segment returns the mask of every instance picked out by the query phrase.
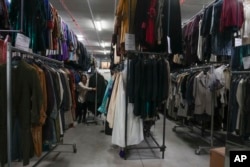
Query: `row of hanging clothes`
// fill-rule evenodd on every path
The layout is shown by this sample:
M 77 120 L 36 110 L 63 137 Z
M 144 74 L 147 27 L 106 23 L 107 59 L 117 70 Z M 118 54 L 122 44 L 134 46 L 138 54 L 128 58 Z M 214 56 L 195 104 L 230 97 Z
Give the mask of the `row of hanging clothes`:
M 124 46 L 126 33 L 135 34 L 135 39 L 136 47 L 138 46 L 142 50 L 154 51 L 161 52 L 167 52 L 168 48 L 167 36 L 169 36 L 170 41 L 171 45 L 171 49 L 172 53 L 182 53 L 182 44 L 181 23 L 181 19 L 180 4 L 178 0 L 129 0 L 119 0 L 116 10 L 115 27 L 112 43 L 115 45 L 116 43 L 117 50 L 119 55 L 123 53 L 125 49 Z
M 250 41 L 247 40 L 249 33 L 249 20 L 248 16 L 249 0 L 242 1 L 232 0 L 216 0 L 200 12 L 186 23 L 185 22 L 183 27 L 184 51 L 184 62 L 188 65 L 201 61 L 204 62 L 204 61 L 208 62 L 216 56 L 218 60 L 228 59 L 232 56 L 234 52 L 233 43 L 233 34 L 241 30 L 243 35 L 244 41 Z
M 74 71 L 68 69 L 59 64 L 59 65 L 52 62 L 40 60 L 28 55 L 18 56 L 18 53 L 17 56 L 13 57 L 12 64 L 12 105 L 11 120 L 12 118 L 12 141 L 6 141 L 7 126 L 6 95 L 6 64 L 0 65 L 0 82 L 1 80 L 0 89 L 0 118 L 1 122 L 0 127 L 0 160 L 3 167 L 6 162 L 7 154 L 7 142 L 12 142 L 12 161 L 16 160 L 23 161 L 23 165 L 29 165 L 29 160 L 34 154 L 39 157 L 46 150 L 50 144 L 56 144 L 60 142 L 65 130 L 72 126 L 75 115 L 75 109 L 76 105 L 75 103 L 74 86 L 76 79 Z
M 39 53 L 48 57 L 62 61 L 67 60 L 73 61 L 85 67 L 85 71 L 89 67 L 90 61 L 90 57 L 87 52 L 87 50 L 83 43 L 79 41 L 76 35 L 61 17 L 58 12 L 48 0 L 34 0 L 32 1 L 25 1 L 24 5 L 23 14 L 23 26 L 22 33 L 31 39 L 30 47 L 34 53 Z M 0 29 L 9 30 L 19 30 L 21 27 L 20 19 L 21 20 L 21 0 L 12 0 L 10 4 L 7 0 L 1 0 L 0 3 Z M 12 38 L 11 43 L 15 44 L 16 33 L 12 33 L 14 34 L 9 34 Z M 4 38 L 8 33 L 4 32 L 1 32 L 0 35 Z M 33 6 L 32 11 L 30 6 Z
M 245 140 L 246 140 L 250 141 L 250 122 L 249 124 L 250 116 L 250 112 L 248 107 L 250 99 L 250 97 L 248 93 L 250 89 L 249 78 L 249 72 L 242 72 L 237 73 L 237 71 L 232 73 L 230 97 L 230 108 L 229 123 L 229 127 L 228 132 L 235 135 L 240 136 Z
M 171 74 L 171 85 L 167 108 L 168 112 L 168 116 L 174 119 L 184 119 L 187 121 L 191 121 L 200 125 L 201 122 L 208 122 L 211 118 L 211 113 L 214 112 L 215 128 L 220 130 L 223 122 L 223 128 L 226 128 L 227 124 L 227 111 L 229 95 L 230 83 L 230 75 L 228 67 L 224 65 L 214 68 L 214 65 L 205 66 L 195 67 L 174 73 Z M 207 128 L 211 128 L 209 123 Z

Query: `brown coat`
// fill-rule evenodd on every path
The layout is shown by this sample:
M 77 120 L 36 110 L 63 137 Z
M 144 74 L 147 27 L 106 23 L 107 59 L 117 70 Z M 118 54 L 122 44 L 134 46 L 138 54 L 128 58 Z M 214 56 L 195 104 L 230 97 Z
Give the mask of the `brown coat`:
M 36 156 L 40 157 L 42 153 L 42 127 L 44 124 L 47 117 L 46 113 L 47 107 L 47 93 L 46 84 L 45 75 L 42 69 L 38 67 L 38 66 L 34 64 L 33 67 L 35 68 L 39 78 L 42 90 L 43 96 L 43 102 L 41 107 L 40 114 L 39 124 L 37 125 L 32 126 L 31 132 L 32 130 L 32 135 L 34 147 L 34 151 Z

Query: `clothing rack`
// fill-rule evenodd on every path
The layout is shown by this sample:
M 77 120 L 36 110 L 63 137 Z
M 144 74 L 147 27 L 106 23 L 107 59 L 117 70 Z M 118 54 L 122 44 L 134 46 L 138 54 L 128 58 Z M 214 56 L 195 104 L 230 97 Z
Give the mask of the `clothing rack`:
M 7 82 L 6 80 L 7 86 L 7 141 L 12 141 L 12 136 L 11 132 L 12 126 L 11 114 L 12 110 L 12 90 L 11 86 L 12 84 L 11 75 L 12 75 L 11 71 L 12 65 L 12 52 L 19 52 L 19 53 L 28 55 L 34 57 L 32 58 L 37 58 L 48 62 L 52 62 L 60 65 L 63 66 L 63 62 L 51 59 L 48 58 L 37 54 L 31 53 L 15 47 L 11 46 L 11 45 L 9 42 L 7 45 L 7 57 L 6 68 Z M 58 143 L 35 163 L 33 166 L 35 167 L 36 166 L 41 162 L 42 162 L 45 157 L 46 157 L 58 147 L 56 146 L 63 145 L 71 145 L 73 148 L 73 152 L 75 153 L 77 152 L 76 145 L 77 144 L 63 144 L 61 140 L 61 143 L 59 143 Z M 11 157 L 12 149 L 11 142 L 7 142 L 7 157 L 8 167 L 11 167 Z M 66 152 L 64 151 L 59 151 L 62 152 Z
M 184 69 L 180 72 L 192 72 L 198 70 L 204 69 L 208 69 L 211 68 L 212 65 L 206 65 L 204 66 L 191 67 L 188 69 Z M 172 130 L 175 132 L 176 132 L 176 129 L 179 128 L 185 128 L 185 127 L 191 130 L 192 133 L 193 131 L 193 126 L 188 126 L 184 124 L 184 119 L 181 125 L 175 125 Z
M 207 150 L 214 147 L 214 139 L 213 141 L 214 137 L 214 106 L 215 92 L 212 92 L 211 108 L 212 108 L 211 114 L 211 118 L 210 133 L 210 146 L 197 146 L 199 147 L 195 150 L 195 154 L 197 155 L 200 155 L 200 152 L 203 150 Z M 197 70 L 206 69 L 210 68 L 211 70 L 215 70 L 213 69 L 215 65 L 216 64 L 211 64 L 213 65 L 209 65 L 198 67 L 192 67 L 189 69 L 182 71 L 185 72 Z M 193 127 L 188 126 L 183 123 L 184 124 L 179 125 L 175 125 L 172 130 L 175 132 L 176 132 L 176 129 L 181 127 L 185 127 L 189 128 L 193 133 Z M 203 130 L 201 127 L 202 132 L 203 134 Z
M 163 132 L 162 145 L 160 145 L 151 133 L 148 134 L 152 139 L 156 146 L 151 146 L 148 142 L 146 138 L 144 139 L 146 142 L 148 146 L 146 147 L 129 147 L 128 149 L 127 142 L 127 131 L 128 113 L 128 94 L 129 90 L 128 89 L 128 85 L 126 88 L 126 102 L 125 119 L 125 139 L 124 156 L 125 161 L 127 158 L 126 154 L 128 150 L 139 149 L 160 149 L 160 152 L 162 152 L 162 159 L 164 159 L 165 150 L 166 148 L 165 143 L 165 139 L 166 121 L 166 101 L 164 101 L 164 105 L 163 122 Z M 157 53 L 145 52 L 133 51 L 129 51 L 128 54 L 131 53 L 131 54 L 133 53 L 147 55 L 153 55 L 151 54 L 158 55 L 164 55 L 161 53 Z M 128 82 L 130 67 L 129 63 L 128 62 L 127 69 L 127 77 L 126 81 L 128 84 Z
M 227 129 L 228 129 L 227 133 L 226 144 L 225 156 L 226 154 L 225 161 L 225 166 L 229 166 L 230 162 L 229 159 L 230 151 L 235 151 L 239 149 L 239 148 L 242 150 L 246 150 L 248 151 L 250 147 L 250 142 L 246 140 L 246 137 L 242 137 L 245 135 L 236 135 L 231 133 L 230 130 L 230 126 L 232 114 L 231 106 L 233 105 L 232 96 L 233 96 L 230 91 L 229 102 L 229 106 L 230 105 L 228 108 L 228 116 L 227 120 L 228 124 Z M 232 77 L 237 77 L 237 75 L 244 75 L 248 76 L 245 78 L 249 77 L 250 71 L 246 71 L 241 70 L 243 71 L 231 71 L 231 82 L 232 82 L 234 78 Z M 229 90 L 232 91 L 231 89 Z M 248 107 L 247 105 L 246 107 Z M 242 130 L 241 128 L 240 130 Z

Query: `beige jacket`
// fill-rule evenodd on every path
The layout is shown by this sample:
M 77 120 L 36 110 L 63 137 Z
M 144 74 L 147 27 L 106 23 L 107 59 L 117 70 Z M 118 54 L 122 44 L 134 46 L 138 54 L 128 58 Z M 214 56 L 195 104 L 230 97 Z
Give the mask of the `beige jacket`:
M 205 76 L 204 72 L 202 72 L 196 76 L 194 80 L 193 91 L 193 95 L 195 99 L 195 109 L 194 114 L 202 114 L 207 113 L 205 114 L 211 115 L 212 109 L 212 94 L 209 88 L 209 81 L 211 77 L 211 74 L 207 73 Z

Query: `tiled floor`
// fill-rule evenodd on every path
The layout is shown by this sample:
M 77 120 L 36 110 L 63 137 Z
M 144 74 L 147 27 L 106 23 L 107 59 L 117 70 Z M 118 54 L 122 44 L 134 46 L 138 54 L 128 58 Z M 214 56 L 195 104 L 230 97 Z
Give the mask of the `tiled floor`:
M 161 154 L 158 149 L 153 152 L 150 150 L 131 150 L 127 161 L 119 157 L 119 148 L 115 147 L 111 145 L 111 137 L 99 132 L 104 129 L 103 124 L 97 125 L 90 125 L 80 124 L 66 132 L 64 139 L 64 143 L 75 143 L 77 147 L 77 153 L 52 153 L 37 166 L 42 167 L 117 167 L 115 166 L 122 167 L 209 167 L 209 154 L 196 155 L 195 150 L 199 144 L 203 144 L 199 138 L 191 133 L 187 130 L 177 129 L 177 132 L 173 132 L 172 129 L 175 124 L 172 121 L 166 120 L 166 145 L 165 158 L 161 159 Z M 162 139 L 162 117 L 161 120 L 157 122 L 156 126 L 152 127 L 152 132 L 161 145 Z M 72 146 L 61 146 L 57 148 L 61 150 L 72 151 Z M 29 166 L 32 166 L 38 158 L 33 158 Z M 13 163 L 13 167 L 21 166 L 20 163 Z

